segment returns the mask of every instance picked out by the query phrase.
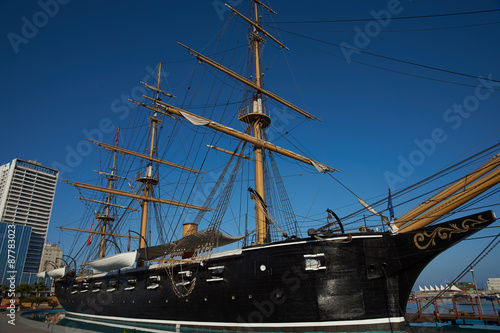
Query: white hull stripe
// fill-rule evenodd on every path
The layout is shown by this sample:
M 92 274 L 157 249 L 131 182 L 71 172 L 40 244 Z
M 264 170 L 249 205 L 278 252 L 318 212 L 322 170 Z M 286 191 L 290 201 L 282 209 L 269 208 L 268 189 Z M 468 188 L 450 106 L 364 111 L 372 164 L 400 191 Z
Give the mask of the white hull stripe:
M 232 327 L 269 328 L 292 327 L 316 327 L 341 326 L 364 325 L 399 323 L 404 322 L 404 317 L 381 318 L 373 319 L 338 321 L 305 322 L 270 323 L 255 323 L 233 322 L 208 322 L 186 321 L 165 320 L 133 318 L 109 316 L 105 316 L 67 312 L 69 315 L 78 316 L 104 320 L 125 321 L 125 322 L 146 323 L 169 325 L 194 326 L 223 327 Z
M 242 249 L 243 252 L 250 251 L 266 249 L 274 247 L 278 247 L 295 245 L 320 242 L 320 240 L 314 239 L 310 239 L 312 240 L 297 241 L 293 242 L 276 244 L 268 245 L 253 247 Z M 381 238 L 384 236 L 382 235 L 359 235 L 357 236 L 351 236 L 351 239 L 376 238 Z M 342 236 L 338 237 L 326 238 L 323 240 L 330 241 L 342 241 L 346 240 L 350 237 L 348 236 Z

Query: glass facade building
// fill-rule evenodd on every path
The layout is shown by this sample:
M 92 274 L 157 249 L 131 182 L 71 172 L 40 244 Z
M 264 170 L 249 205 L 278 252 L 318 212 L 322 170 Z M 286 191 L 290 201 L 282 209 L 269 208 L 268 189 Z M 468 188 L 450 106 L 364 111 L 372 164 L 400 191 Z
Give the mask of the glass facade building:
M 8 285 L 7 278 L 13 275 L 16 277 L 16 285 L 18 285 L 20 281 L 24 267 L 28 249 L 29 242 L 31 237 L 32 228 L 28 226 L 17 225 L 9 223 L 0 222 L 0 282 Z M 12 260 L 16 263 L 11 267 Z M 9 227 L 9 225 L 13 225 L 14 227 Z
M 34 161 L 24 161 L 19 159 L 15 159 L 7 164 L 0 166 L 0 221 L 13 224 L 20 227 L 21 226 L 29 227 L 31 231 L 25 259 L 22 272 L 27 273 L 35 273 L 39 272 L 40 262 L 47 233 L 55 192 L 58 174 L 57 170 L 45 167 L 39 163 Z M 5 248 L 1 248 L 2 254 Z M 22 251 L 19 247 L 17 251 Z

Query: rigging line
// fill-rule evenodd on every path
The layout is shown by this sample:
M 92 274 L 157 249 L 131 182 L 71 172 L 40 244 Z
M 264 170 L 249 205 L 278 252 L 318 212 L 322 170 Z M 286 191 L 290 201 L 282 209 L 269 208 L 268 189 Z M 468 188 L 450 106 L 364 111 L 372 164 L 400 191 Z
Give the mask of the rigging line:
M 426 179 L 424 179 L 420 185 L 415 187 L 410 191 L 406 191 L 406 193 L 401 192 L 397 192 L 394 197 L 404 197 L 412 191 L 427 184 L 429 184 L 433 181 L 438 180 L 437 175 L 441 175 L 439 176 L 442 177 L 457 171 L 462 168 L 468 165 L 471 165 L 478 162 L 485 157 L 480 155 L 487 155 L 488 151 L 493 149 L 500 144 L 497 144 L 471 156 L 449 167 L 442 169 L 437 173 Z M 397 205 L 398 206 L 412 201 L 416 199 L 441 189 L 457 182 L 464 178 L 460 176 L 459 180 L 455 179 L 450 182 L 428 192 L 415 198 L 413 198 Z M 470 174 L 481 171 L 482 169 L 474 170 L 469 173 Z M 417 185 L 421 182 L 414 184 Z M 433 177 L 436 179 L 431 179 Z M 452 169 L 456 168 L 456 170 Z
M 203 52 L 212 42 L 215 38 L 217 40 L 216 47 L 215 45 L 214 52 L 217 48 L 217 45 L 220 43 L 221 39 L 225 32 L 232 18 L 230 15 L 224 24 L 219 30 L 206 44 L 201 50 Z M 234 24 L 233 26 L 233 31 L 234 29 Z M 212 55 L 213 57 L 214 53 L 212 53 Z
M 500 128 L 499 128 L 485 138 L 469 149 L 456 158 L 446 165 L 445 166 L 445 167 L 450 164 L 454 162 L 470 151 L 475 148 L 482 143 L 488 139 L 499 131 L 500 131 Z M 493 145 L 495 146 L 499 145 L 498 143 L 497 145 Z
M 413 188 L 409 192 L 409 190 L 404 193 L 399 191 L 393 198 L 397 198 L 404 197 L 411 192 L 436 180 L 442 177 L 450 174 L 459 170 L 460 169 L 472 164 L 477 163 L 484 157 L 481 156 L 474 160 L 471 158 L 478 156 L 476 154 L 448 168 L 442 169 L 435 174 L 428 178 L 428 181 L 424 180 L 420 185 Z M 460 178 L 454 179 L 450 182 L 425 193 L 419 196 L 398 204 L 396 205 L 399 206 L 408 203 L 414 200 L 437 191 L 450 185 L 456 183 L 461 180 L 465 176 L 461 176 Z M 483 169 L 471 171 L 470 173 L 472 176 L 472 172 L 478 172 Z M 439 173 L 440 177 L 436 178 Z M 436 179 L 431 179 L 432 176 Z M 457 170 L 453 170 L 454 167 Z M 414 185 L 418 185 L 418 183 Z
M 478 162 L 478 161 L 484 157 L 481 156 L 474 160 L 471 158 L 478 156 L 476 155 L 469 157 L 469 158 L 447 168 L 443 168 L 437 173 L 428 178 L 427 182 L 425 178 L 420 185 L 420 183 L 413 184 L 418 186 L 413 187 L 410 192 L 410 190 L 403 192 L 404 191 L 397 192 L 393 195 L 393 199 L 397 198 L 404 197 L 409 194 L 409 193 L 440 178 L 455 172 L 464 167 Z M 455 183 L 460 180 L 455 179 L 445 184 L 431 190 L 418 196 L 404 202 L 399 203 L 396 205 L 394 207 L 406 204 L 419 198 L 420 198 L 447 187 Z M 437 175 L 441 176 L 437 179 Z M 431 179 L 432 176 L 436 179 Z M 476 170 L 477 172 L 481 170 Z M 458 178 L 462 179 L 463 177 Z M 456 168 L 456 170 L 452 169 Z
M 225 186 L 222 190 L 218 203 L 209 225 L 210 227 L 219 230 L 223 218 L 225 214 L 230 201 L 230 197 L 233 189 L 234 184 L 234 180 L 237 174 L 240 169 L 242 158 L 240 158 L 235 155 L 232 156 L 236 157 L 236 161 L 232 171 L 231 172 L 230 177 Z M 242 151 L 247 144 L 247 142 L 242 142 Z M 231 163 L 232 161 L 233 158 L 231 158 Z
M 311 129 L 314 136 L 314 138 L 322 156 L 324 162 L 325 161 L 326 163 L 327 159 L 322 148 L 322 145 L 320 145 L 320 141 L 319 141 L 315 130 L 313 125 L 309 120 L 308 124 L 309 123 Z
M 171 64 L 179 63 L 184 62 L 188 62 L 193 61 L 193 57 L 190 57 L 185 59 L 179 60 L 169 61 L 161 62 L 166 65 Z M 243 44 L 230 49 L 214 53 L 213 54 L 213 55 L 217 55 L 225 53 L 231 51 L 239 49 L 248 46 L 247 44 Z
M 299 87 L 298 83 L 293 72 L 285 52 L 285 50 L 284 48 L 280 48 L 283 56 L 286 62 L 288 68 L 291 74 L 297 90 L 303 103 L 305 107 L 305 110 L 308 110 L 308 108 L 301 90 Z M 280 38 L 281 40 L 281 35 L 278 31 L 278 35 Z
M 432 194 L 432 193 L 448 187 L 448 186 L 457 182 L 457 180 L 452 180 L 452 181 L 439 187 L 433 189 L 422 194 L 412 198 L 409 200 L 399 203 L 396 205 L 394 205 L 394 207 L 398 207 L 406 204 L 416 200 L 422 197 Z M 398 198 L 401 196 L 405 196 L 411 191 L 409 191 L 405 193 L 398 192 L 393 195 L 393 199 Z M 384 204 L 385 196 L 384 199 L 383 199 L 372 205 L 371 206 L 373 207 L 377 207 L 380 203 Z M 354 213 L 347 217 L 352 217 L 356 215 L 356 213 L 360 213 L 364 210 L 360 210 L 360 211 Z M 416 189 L 425 185 L 427 184 L 423 183 L 421 185 L 416 187 L 412 189 L 412 191 Z M 454 171 L 453 170 L 448 173 L 446 174 L 448 174 Z M 429 183 L 435 180 L 432 180 L 427 183 Z M 385 208 L 382 212 L 386 211 L 386 209 Z
M 318 189 L 314 198 L 311 203 L 311 204 L 307 213 L 308 216 L 310 212 L 317 197 L 321 189 L 321 188 L 325 182 L 324 180 L 325 178 L 325 174 L 332 174 L 328 172 L 324 173 L 323 174 L 322 181 Z
M 330 173 L 326 173 L 332 178 L 336 181 L 343 187 L 347 190 L 357 198 L 359 198 L 354 192 L 341 182 L 335 177 Z
M 468 241 L 482 239 L 491 238 L 498 237 L 494 235 L 488 235 L 490 236 L 486 236 L 478 237 L 468 238 L 464 239 L 464 241 Z
M 317 160 L 311 152 L 306 149 L 308 148 L 299 143 L 301 142 L 297 139 L 298 144 L 302 145 L 301 146 L 301 147 L 298 146 L 292 142 L 290 140 L 280 133 L 281 132 L 272 125 L 269 126 L 281 137 L 289 143 L 303 155 L 312 159 Z M 286 133 L 287 135 L 291 132 L 287 131 Z M 301 165 L 297 161 L 296 165 L 297 164 Z M 289 134 L 294 138 L 293 135 Z M 277 140 L 273 141 L 276 142 Z
M 427 28 L 413 29 L 387 30 L 381 30 L 380 33 L 389 32 L 412 32 L 425 31 L 442 30 L 451 29 L 464 28 L 480 26 L 498 24 L 500 23 L 500 21 L 496 21 L 492 22 L 482 23 L 456 26 L 442 27 Z M 319 32 L 342 33 L 358 33 L 354 30 L 341 30 L 307 29 L 289 28 L 287 29 L 294 30 L 304 31 Z M 264 26 L 272 28 L 276 28 L 275 26 L 268 24 Z
M 192 195 L 195 188 L 194 184 L 188 196 L 188 201 Z M 209 150 L 207 150 L 204 157 L 203 164 L 204 164 L 208 156 L 209 152 Z M 221 94 L 222 89 L 223 88 L 219 89 L 219 93 L 217 94 L 216 101 L 219 99 Z M 228 105 L 226 105 L 226 106 L 223 113 L 222 112 L 221 119 L 222 119 L 227 110 Z M 212 138 L 212 145 L 214 141 L 216 137 L 216 136 L 215 132 Z M 215 83 L 215 81 L 212 85 L 210 92 L 214 89 Z M 231 97 L 234 92 L 235 88 L 233 85 L 233 91 L 232 89 L 231 95 Z M 233 52 L 233 56 L 231 58 L 231 62 L 234 58 L 235 52 Z M 215 110 L 215 106 L 212 109 L 212 115 Z M 201 175 L 197 175 L 195 182 L 196 184 L 196 181 L 199 177 Z M 207 99 L 208 99 L 211 94 L 210 93 L 207 97 Z M 198 152 L 201 148 L 201 145 L 198 149 Z M 225 81 L 225 77 L 222 82 L 224 83 Z M 179 222 L 177 223 L 180 223 L 180 219 Z M 227 44 L 226 47 L 227 49 Z M 194 139 L 193 142 L 194 144 Z
M 449 284 L 451 285 L 457 282 L 463 277 L 474 267 L 486 257 L 500 242 L 500 240 L 493 244 L 500 236 L 499 232 L 494 238 L 476 258 L 472 260 L 472 261 L 453 281 Z M 437 299 L 443 295 L 448 289 L 447 287 L 444 291 L 442 291 L 430 300 L 429 299 L 428 303 L 421 308 L 421 311 L 425 310 L 428 307 Z M 415 314 L 413 318 L 409 319 L 412 321 L 416 318 L 417 314 Z
M 468 74 L 439 68 L 431 66 L 420 64 L 413 62 L 399 59 L 374 53 L 355 48 L 326 41 L 312 37 L 303 35 L 286 30 L 282 29 L 276 28 L 277 29 L 294 35 L 315 41 L 339 47 L 339 48 L 354 51 L 358 53 L 361 53 L 393 61 L 402 63 L 433 70 L 447 73 L 456 75 L 478 79 L 483 80 L 500 83 L 500 81 L 496 80 Z
M 432 217 L 436 217 L 435 222 L 439 221 L 446 217 L 450 216 L 457 213 L 457 208 L 448 213 L 442 214 L 438 212 L 440 211 L 435 212 L 435 206 L 424 213 L 413 219 L 405 224 L 405 228 L 413 225 L 424 219 Z M 484 184 L 489 179 L 480 178 L 476 182 L 471 184 L 468 188 L 474 189 Z M 475 198 L 474 193 L 469 193 L 463 192 L 461 195 L 469 201 Z M 442 208 L 445 209 L 451 205 L 460 198 L 455 198 L 453 202 L 449 202 Z M 432 212 L 432 215 L 429 215 L 429 212 Z
M 464 12 L 452 13 L 437 14 L 421 15 L 417 16 L 395 17 L 389 18 L 392 20 L 417 19 L 423 18 L 438 17 L 455 16 L 462 15 L 477 14 L 500 11 L 500 9 L 487 9 L 489 10 L 484 10 Z M 375 19 L 373 16 L 372 18 L 356 19 L 329 20 L 320 20 L 298 21 L 292 21 L 272 22 L 278 24 L 298 24 L 321 23 L 332 23 L 351 22 L 370 21 L 374 21 Z
M 480 152 L 466 159 L 455 164 L 432 175 L 395 193 L 393 194 L 393 198 L 398 197 L 406 193 L 422 186 L 435 180 L 439 176 L 447 173 L 444 173 L 456 167 L 457 169 L 461 165 L 475 158 L 484 154 L 500 145 L 500 143 L 487 148 Z M 350 214 L 342 219 L 350 218 L 364 211 L 364 208 Z M 385 198 L 376 202 L 371 206 L 376 206 L 384 202 Z
M 500 206 L 500 203 L 496 203 L 492 204 L 483 206 L 470 208 L 466 209 L 460 210 L 460 212 L 472 211 L 475 210 L 488 208 L 498 206 Z M 498 227 L 500 227 L 499 225 Z
M 500 192 L 500 187 L 499 189 L 495 189 L 487 192 L 480 196 L 476 199 L 465 204 L 455 211 L 457 212 L 457 213 L 465 211 L 479 209 L 478 207 L 468 208 Z
M 234 151 L 235 152 L 231 156 L 225 167 L 211 191 L 207 197 L 203 205 L 203 207 L 207 207 L 211 205 L 213 198 L 218 190 L 219 187 L 223 181 L 228 170 L 233 161 L 233 160 L 236 156 L 237 151 L 240 149 L 241 141 L 240 143 Z M 206 212 L 207 211 L 199 211 L 197 215 L 193 221 L 193 223 L 199 224 L 204 216 Z M 248 133 L 250 130 L 250 126 L 248 126 Z
M 202 75 L 202 78 L 199 83 L 194 93 L 191 98 L 191 102 L 193 100 L 195 95 L 199 88 L 207 71 L 206 68 Z M 182 212 L 179 216 L 179 219 L 176 226 L 173 230 L 172 236 L 173 235 L 174 235 L 178 226 L 179 226 L 182 216 Z M 191 148 L 192 148 L 195 143 L 195 139 L 193 136 L 193 140 L 191 142 Z M 195 138 L 199 132 L 200 132 L 198 128 L 196 128 L 195 131 Z M 183 191 L 182 189 L 183 194 L 187 187 L 188 183 L 186 182 Z M 193 186 L 188 197 L 188 201 L 193 191 Z M 181 189 L 179 187 L 175 187 L 175 193 L 176 191 Z M 196 177 L 195 181 L 201 175 L 197 174 Z M 181 208 L 181 211 L 184 212 L 186 208 Z M 215 83 L 213 83 L 211 89 L 213 90 Z M 167 214 L 172 208 L 171 206 L 167 211 Z M 202 147 L 198 147 L 198 153 L 201 148 Z M 179 208 L 176 207 L 175 209 L 177 212 Z M 184 172 L 181 172 L 181 177 L 183 173 Z M 184 148 L 184 146 L 182 143 L 182 147 Z M 187 151 L 189 151 L 192 149 L 188 149 Z M 206 159 L 206 154 L 205 157 L 204 162 Z
M 187 93 L 184 94 L 184 97 L 182 102 L 181 105 L 184 105 L 186 101 L 187 97 L 188 92 L 189 94 L 191 84 L 193 80 L 195 71 L 196 71 L 199 65 L 199 64 L 198 60 L 193 67 L 189 74 L 186 75 L 186 77 L 183 82 L 179 85 L 174 94 L 178 96 L 181 89 L 189 78 L 191 78 L 190 81 L 190 82 L 187 88 Z
M 201 64 L 206 68 L 206 71 L 214 76 L 214 81 L 216 80 L 229 87 L 233 87 L 233 85 L 226 81 L 225 79 L 218 77 L 218 75 L 213 73 L 219 73 L 221 72 L 204 63 Z M 236 84 L 234 86 L 243 87 L 236 89 L 242 92 L 246 91 L 245 87 L 247 87 L 242 83 L 233 78 L 229 78 Z M 230 104 L 236 104 L 241 102 L 234 102 L 232 103 L 227 103 Z M 218 106 L 215 103 L 214 106 Z
M 487 89 L 491 91 L 500 91 L 500 89 L 496 89 L 492 87 L 485 87 L 481 85 L 473 85 L 456 82 L 446 80 L 438 79 L 410 73 L 405 72 L 391 69 L 379 66 L 366 63 L 358 60 L 350 59 L 351 62 L 358 63 L 366 66 L 375 68 L 404 75 L 433 81 L 451 84 L 482 89 Z M 297 41 L 298 40 L 292 40 L 295 42 L 304 46 L 331 56 L 346 60 L 345 57 L 341 56 L 319 49 Z

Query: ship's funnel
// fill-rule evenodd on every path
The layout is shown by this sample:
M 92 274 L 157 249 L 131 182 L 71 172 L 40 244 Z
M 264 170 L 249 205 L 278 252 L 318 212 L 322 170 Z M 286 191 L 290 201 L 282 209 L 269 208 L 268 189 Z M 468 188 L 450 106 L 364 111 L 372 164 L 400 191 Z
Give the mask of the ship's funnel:
M 182 237 L 185 237 L 193 234 L 197 232 L 198 226 L 196 223 L 184 223 L 183 226 L 183 233 Z
M 195 234 L 198 230 L 198 224 L 194 223 L 184 223 L 183 226 L 183 233 L 182 237 L 191 236 L 189 235 Z M 190 258 L 193 256 L 194 252 L 183 252 L 182 259 Z
M 465 176 L 447 188 L 402 216 L 395 221 L 396 226 L 400 227 L 411 221 L 433 207 L 460 190 L 462 190 L 478 179 L 482 177 L 500 165 L 500 154 L 496 154 L 489 161 Z
M 400 227 L 399 232 L 403 233 L 415 230 L 428 225 L 444 215 L 459 207 L 494 186 L 500 183 L 500 168 L 482 178 L 477 180 L 463 189 L 463 190 L 438 204 L 420 216 Z

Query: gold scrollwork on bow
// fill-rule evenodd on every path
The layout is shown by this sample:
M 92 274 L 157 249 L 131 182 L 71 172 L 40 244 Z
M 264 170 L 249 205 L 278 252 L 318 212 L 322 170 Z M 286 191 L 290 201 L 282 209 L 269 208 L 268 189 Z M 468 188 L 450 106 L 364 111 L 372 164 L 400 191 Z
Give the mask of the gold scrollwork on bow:
M 466 232 L 477 225 L 487 222 L 488 220 L 483 218 L 482 215 L 478 215 L 477 220 L 473 219 L 465 219 L 462 223 L 460 228 L 454 223 L 450 224 L 449 227 L 439 227 L 434 230 L 430 233 L 426 232 L 417 233 L 414 237 L 415 246 L 421 250 L 427 249 L 430 245 L 435 246 L 437 237 L 444 240 L 450 238 L 453 234 L 457 234 Z

